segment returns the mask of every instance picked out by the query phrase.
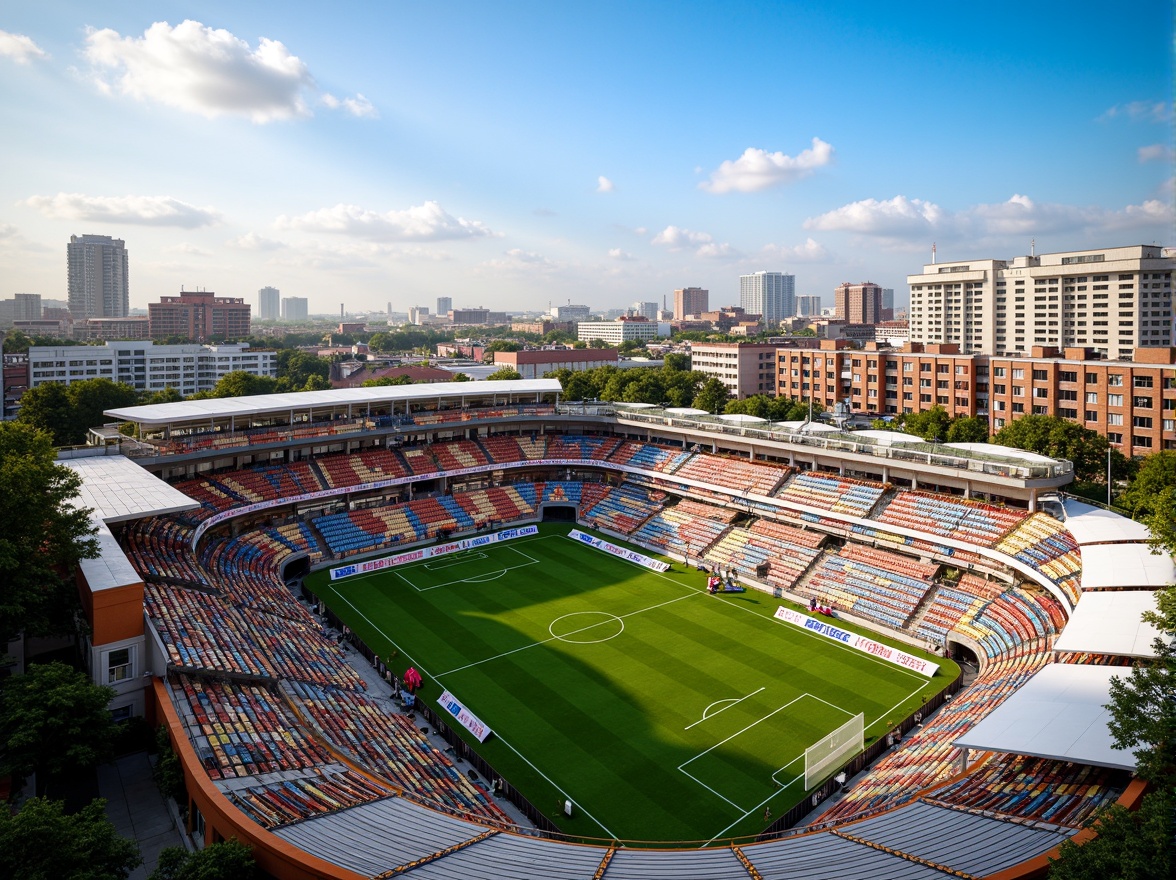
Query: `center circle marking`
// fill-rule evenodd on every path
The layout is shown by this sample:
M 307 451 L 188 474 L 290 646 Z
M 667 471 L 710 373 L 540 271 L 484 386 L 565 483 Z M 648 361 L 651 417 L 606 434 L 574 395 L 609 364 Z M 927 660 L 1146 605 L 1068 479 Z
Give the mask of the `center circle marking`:
M 549 632 L 552 637 L 560 641 L 576 644 L 594 644 L 607 641 L 620 635 L 624 630 L 624 620 L 607 612 L 591 611 L 568 613 L 553 620 L 549 626 Z M 562 622 L 566 623 L 562 626 L 556 626 Z

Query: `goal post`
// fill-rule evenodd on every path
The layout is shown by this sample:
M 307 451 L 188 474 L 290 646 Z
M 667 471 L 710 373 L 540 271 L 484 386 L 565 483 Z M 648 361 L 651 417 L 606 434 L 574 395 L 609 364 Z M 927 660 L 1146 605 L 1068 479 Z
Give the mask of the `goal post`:
M 805 791 L 810 790 L 825 779 L 830 770 L 838 766 L 850 756 L 864 750 L 864 713 L 860 713 L 806 749 L 804 755 Z

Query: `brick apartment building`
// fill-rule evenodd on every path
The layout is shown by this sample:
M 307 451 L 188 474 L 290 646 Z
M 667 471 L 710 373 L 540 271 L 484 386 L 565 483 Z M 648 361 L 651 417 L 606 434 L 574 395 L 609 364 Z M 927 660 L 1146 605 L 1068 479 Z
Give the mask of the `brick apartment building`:
M 200 342 L 208 341 L 214 338 L 228 339 L 241 338 L 249 335 L 251 306 L 242 298 L 230 297 L 216 297 L 214 293 L 202 291 L 196 292 L 182 291 L 178 297 L 163 296 L 158 303 L 148 303 L 149 331 L 151 338 L 155 339 L 176 336 Z
M 818 350 L 779 349 L 776 354 L 778 394 L 799 399 L 811 399 L 828 409 L 847 402 L 852 412 L 887 414 L 917 413 L 939 405 L 952 417 L 978 415 L 987 418 L 993 432 L 1024 413 L 1062 416 L 1105 435 L 1126 454 L 1144 455 L 1160 449 L 1176 449 L 1176 348 L 1137 348 L 1134 361 L 1095 360 L 1091 349 L 1035 346 L 1029 357 L 960 354 L 958 344 L 911 344 L 898 351 L 871 342 L 859 349 L 847 340 L 823 340 Z

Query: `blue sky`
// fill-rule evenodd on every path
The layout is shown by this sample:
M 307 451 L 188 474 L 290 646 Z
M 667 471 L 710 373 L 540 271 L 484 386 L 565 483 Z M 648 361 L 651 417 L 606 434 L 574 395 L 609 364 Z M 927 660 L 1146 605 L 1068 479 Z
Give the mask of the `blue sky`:
M 941 260 L 1020 256 L 1035 238 L 1038 252 L 1173 240 L 1172 12 L 1170 3 L 1140 0 L 1119 16 L 1094 3 L 608 3 L 74 3 L 49 1 L 0 9 L 0 163 L 0 297 L 27 291 L 65 298 L 65 244 L 71 234 L 107 234 L 125 239 L 130 253 L 132 306 L 195 287 L 255 300 L 262 285 L 310 298 L 311 311 L 402 309 L 450 294 L 456 304 L 522 311 L 570 301 L 606 308 L 661 298 L 681 286 L 708 287 L 713 305 L 738 302 L 738 275 L 763 269 L 795 273 L 798 293 L 821 295 L 828 306 L 838 282 L 872 280 L 906 296 L 905 276 L 929 261 L 932 241 Z

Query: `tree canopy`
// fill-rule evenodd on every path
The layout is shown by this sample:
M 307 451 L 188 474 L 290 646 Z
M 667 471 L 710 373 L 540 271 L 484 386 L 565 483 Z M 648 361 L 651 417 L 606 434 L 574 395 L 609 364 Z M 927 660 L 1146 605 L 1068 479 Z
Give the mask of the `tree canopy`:
M 522 376 L 518 371 L 508 366 L 503 366 L 491 373 L 485 378 L 489 381 L 510 380 L 521 380 Z
M 30 880 L 124 880 L 142 861 L 136 844 L 119 836 L 105 814 L 104 801 L 95 800 L 77 812 L 67 815 L 61 802 L 34 798 L 25 802 L 18 813 L 12 814 L 7 807 L 0 809 L 0 876 Z
M 53 438 L 54 445 L 61 446 L 83 444 L 89 427 L 103 424 L 108 420 L 103 414 L 105 410 L 135 405 L 139 399 L 138 392 L 129 384 L 113 382 L 105 378 L 93 378 L 64 385 L 59 383 L 46 383 L 27 390 L 21 398 L 21 407 L 17 420 L 45 431 Z
M 565 368 L 546 374 L 560 380 L 564 388 L 564 400 L 597 400 L 647 403 L 664 406 L 690 406 L 705 377 L 701 374 L 677 369 L 671 366 L 620 368 L 611 364 L 593 369 L 574 371 Z
M 87 510 L 75 506 L 81 482 L 76 473 L 56 463 L 54 447 L 48 435 L 20 422 L 0 422 L 0 607 L 0 644 L 4 645 L 21 630 L 33 635 L 61 634 L 70 631 L 78 596 L 73 580 L 65 574 L 71 572 L 81 558 L 96 556 L 97 548 Z
M 87 675 L 59 662 L 30 665 L 24 674 L 7 679 L 0 693 L 0 771 L 19 780 L 36 772 L 38 794 L 43 794 L 51 783 L 75 771 L 92 767 L 109 757 L 117 727 L 107 707 L 115 692 L 110 688 L 93 684 Z
M 256 864 L 251 849 L 235 838 L 211 844 L 199 851 L 189 852 L 181 847 L 168 847 L 161 852 L 156 870 L 150 875 L 149 880 L 249 880 L 257 875 Z
M 719 379 L 712 377 L 706 379 L 691 404 L 695 408 L 704 410 L 710 413 L 722 413 L 729 399 L 729 394 L 726 388 Z
M 774 397 L 767 395 L 752 395 L 745 398 L 727 401 L 723 411 L 728 414 L 745 414 L 776 421 L 802 421 L 808 418 L 810 413 L 810 402 L 782 396 Z M 814 417 L 825 410 L 819 403 L 813 402 L 811 412 Z
M 1117 504 L 1128 509 L 1148 526 L 1157 545 L 1164 547 L 1176 547 L 1176 451 L 1165 450 L 1151 455 L 1142 461 L 1128 489 L 1116 499 Z
M 1025 415 L 1008 423 L 994 435 L 991 442 L 1073 462 L 1076 480 L 1085 483 L 1105 483 L 1108 449 L 1111 450 L 1112 472 L 1115 479 L 1130 473 L 1129 463 L 1118 451 L 1111 448 L 1107 438 L 1097 432 L 1058 416 L 1042 415 Z

